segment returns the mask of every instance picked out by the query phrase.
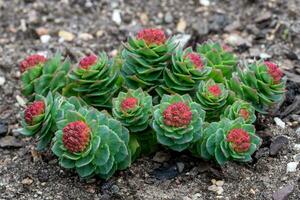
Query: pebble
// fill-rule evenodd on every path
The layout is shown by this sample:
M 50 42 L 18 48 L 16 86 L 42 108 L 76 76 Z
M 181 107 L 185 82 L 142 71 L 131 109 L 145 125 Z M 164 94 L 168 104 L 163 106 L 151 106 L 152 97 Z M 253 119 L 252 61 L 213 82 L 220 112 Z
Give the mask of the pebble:
M 8 131 L 8 127 L 7 123 L 1 122 L 0 120 L 0 137 L 5 135 Z
M 75 36 L 73 33 L 62 30 L 60 32 L 59 30 L 58 36 L 64 40 L 64 41 L 68 41 L 69 42 L 74 40 Z
M 300 163 L 298 162 L 291 162 L 287 164 L 287 173 L 290 172 L 296 172 L 298 164 Z
M 162 163 L 169 160 L 170 158 L 170 154 L 160 151 L 158 152 L 156 152 L 156 153 L 152 160 L 156 162 Z
M 40 36 L 44 35 L 48 35 L 49 31 L 49 30 L 43 27 L 38 27 L 40 28 L 35 29 L 35 32 Z
M 6 137 L 2 137 L 0 140 L 0 147 L 3 148 L 9 148 L 11 147 L 18 148 L 23 146 L 23 143 L 19 140 L 17 139 L 13 136 L 4 136 Z
M 174 36 L 174 42 L 177 43 L 178 43 L 178 48 L 181 47 L 185 47 L 188 42 L 191 38 L 191 35 L 189 34 L 178 34 Z
M 93 39 L 93 35 L 92 35 L 88 33 L 80 33 L 78 37 L 78 38 L 83 40 L 86 41 Z
M 237 34 L 233 33 L 235 34 L 230 34 L 229 36 L 225 38 L 225 42 L 231 45 L 232 46 L 240 46 L 245 45 L 249 47 L 252 46 L 250 42 L 251 41 L 249 41 L 246 39 Z
M 112 16 L 112 20 L 118 25 L 120 25 L 122 22 L 120 11 L 121 10 L 116 10 L 118 9 L 114 10 Z
M 179 22 L 177 23 L 176 30 L 179 32 L 183 32 L 181 33 L 185 32 L 186 27 L 187 25 L 186 21 L 182 18 L 180 18 Z
M 140 17 L 140 20 L 143 25 L 147 25 L 147 24 L 149 20 L 147 13 L 141 13 L 139 17 Z
M 5 77 L 0 76 L 0 86 L 4 85 L 4 84 L 6 81 Z
M 196 31 L 199 36 L 204 36 L 208 34 L 209 33 L 209 29 L 208 22 L 206 20 L 200 21 L 200 20 L 198 21 L 194 23 L 193 23 L 192 27 L 194 31 Z
M 277 126 L 278 126 L 284 129 L 286 126 L 285 122 L 283 122 L 280 118 L 276 117 L 275 116 L 274 120 Z
M 185 166 L 183 162 L 177 162 L 176 164 L 178 172 L 181 173 L 183 172 Z
M 300 144 L 295 144 L 293 149 L 298 152 L 300 152 Z
M 50 41 L 51 37 L 50 35 L 42 35 L 40 38 L 41 42 L 45 44 L 46 44 Z
M 27 106 L 26 105 L 26 102 L 21 96 L 17 95 L 16 94 L 16 99 L 19 105 L 23 107 Z
M 110 189 L 113 194 L 117 194 L 119 191 L 120 190 L 118 186 L 116 185 L 112 185 Z
M 273 193 L 272 197 L 273 195 L 273 200 L 287 200 L 289 196 L 293 191 L 294 190 L 294 186 L 292 185 L 288 185 L 284 187 L 279 189 L 279 190 L 274 193 Z
M 223 186 L 224 185 L 224 181 L 220 180 L 218 180 L 217 182 L 216 180 L 216 185 L 219 186 Z
M 204 6 L 209 6 L 210 5 L 210 1 L 208 0 L 199 0 L 199 3 Z
M 24 178 L 26 179 L 23 179 L 21 183 L 24 185 L 31 185 L 33 182 L 33 180 L 29 178 Z
M 164 17 L 164 21 L 167 23 L 172 23 L 173 21 L 173 17 L 171 13 L 169 12 L 167 12 Z
M 293 158 L 295 162 L 300 162 L 300 153 L 295 155 L 294 154 Z
M 289 141 L 287 137 L 282 135 L 277 136 L 271 143 L 270 148 L 270 155 L 273 156 L 277 155 L 280 150 L 284 147 L 288 145 Z

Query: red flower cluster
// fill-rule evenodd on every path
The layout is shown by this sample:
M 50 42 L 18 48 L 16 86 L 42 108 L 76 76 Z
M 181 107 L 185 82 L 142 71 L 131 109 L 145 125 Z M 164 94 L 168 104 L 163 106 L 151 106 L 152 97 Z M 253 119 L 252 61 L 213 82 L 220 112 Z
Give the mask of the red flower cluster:
M 199 68 L 199 70 L 203 68 L 203 62 L 199 54 L 195 53 L 190 53 L 185 57 L 188 57 L 191 62 L 195 65 L 198 70 Z
M 250 143 L 250 137 L 248 133 L 242 129 L 238 128 L 234 128 L 236 129 L 232 129 L 227 136 L 227 141 L 231 143 L 232 147 L 235 151 L 240 153 L 245 152 L 249 150 L 251 144 Z
M 62 138 L 64 146 L 72 153 L 80 152 L 84 150 L 88 145 L 90 140 L 90 128 L 82 121 L 76 121 L 70 123 L 63 128 L 63 138 Z
M 22 73 L 26 71 L 26 70 L 35 66 L 39 64 L 45 63 L 47 60 L 44 56 L 36 54 L 29 56 L 24 60 L 20 63 L 20 70 Z
M 130 109 L 132 109 L 137 105 L 138 99 L 137 99 L 133 97 L 129 97 L 125 99 L 121 102 L 121 110 L 126 111 Z
M 88 69 L 88 68 L 96 63 L 98 58 L 97 57 L 97 56 L 92 54 L 92 55 L 87 56 L 80 60 L 79 65 L 80 68 L 84 69 Z
M 216 97 L 220 96 L 222 92 L 220 87 L 218 87 L 220 86 L 216 84 L 211 86 L 210 87 L 209 85 L 208 90 L 212 95 Z
M 33 122 L 34 117 L 38 116 L 44 113 L 45 111 L 45 105 L 43 101 L 35 101 L 26 108 L 24 114 L 25 122 L 29 125 L 34 125 Z
M 246 121 L 249 117 L 249 113 L 247 109 L 242 108 L 242 109 L 239 110 L 239 115 L 245 119 Z
M 186 103 L 181 102 L 177 102 L 172 104 L 165 109 L 163 113 L 164 123 L 165 125 L 175 127 L 183 127 L 189 125 L 192 119 L 192 113 L 190 107 L 185 104 Z
M 267 67 L 268 68 L 268 72 L 272 77 L 275 83 L 279 83 L 283 75 L 283 73 L 277 65 L 271 62 L 265 61 L 264 63 Z
M 148 45 L 152 44 L 156 44 L 159 45 L 165 43 L 166 39 L 165 32 L 159 29 L 144 29 L 140 31 L 139 31 L 137 35 L 137 39 L 142 40 L 144 40 Z

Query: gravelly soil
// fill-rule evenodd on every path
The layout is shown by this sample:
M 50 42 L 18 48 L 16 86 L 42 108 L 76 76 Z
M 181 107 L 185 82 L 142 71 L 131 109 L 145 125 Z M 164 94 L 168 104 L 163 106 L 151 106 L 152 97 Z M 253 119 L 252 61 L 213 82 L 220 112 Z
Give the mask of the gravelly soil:
M 16 130 L 19 125 L 19 113 L 23 105 L 19 80 L 18 64 L 26 55 L 37 52 L 51 55 L 59 50 L 66 56 L 70 56 L 75 64 L 83 54 L 104 50 L 113 55 L 128 35 L 134 33 L 142 27 L 162 27 L 170 34 L 185 34 L 191 37 L 189 44 L 193 45 L 208 39 L 218 40 L 231 45 L 236 53 L 243 59 L 271 58 L 281 65 L 294 85 L 289 92 L 288 98 L 278 113 L 284 112 L 287 106 L 293 103 L 299 93 L 300 55 L 300 0 L 273 0 L 265 1 L 245 0 L 211 1 L 209 6 L 201 5 L 198 0 L 161 0 L 146 1 L 134 0 L 119 1 L 99 0 L 82 1 L 70 0 L 0 0 L 0 79 L 5 79 L 4 85 L 0 85 L 0 129 L 8 125 L 7 129 L 0 136 L 0 199 L 186 199 L 227 199 L 231 200 L 252 199 L 273 199 L 272 195 L 282 187 L 290 185 L 293 189 L 288 199 L 300 199 L 300 176 L 299 165 L 296 172 L 286 173 L 287 163 L 292 162 L 295 154 L 294 144 L 300 143 L 300 133 L 295 131 L 300 123 L 299 108 L 293 110 L 283 119 L 289 126 L 284 129 L 278 128 L 271 117 L 261 119 L 257 126 L 259 133 L 264 139 L 264 145 L 259 151 L 253 163 L 247 164 L 231 163 L 221 168 L 212 163 L 207 163 L 191 157 L 188 153 L 178 154 L 168 151 L 160 152 L 161 160 L 153 155 L 140 159 L 127 170 L 120 172 L 108 181 L 93 179 L 88 181 L 79 179 L 77 175 L 71 171 L 65 171 L 58 166 L 57 161 L 50 153 L 38 154 L 34 149 L 35 144 L 33 140 L 19 136 Z M 289 144 L 284 146 L 275 156 L 269 156 L 269 145 L 278 134 L 288 136 Z M 224 191 L 220 194 L 208 190 L 212 179 L 225 181 L 223 187 Z M 72 33 L 74 38 L 64 42 L 57 34 L 62 30 Z M 111 19 L 114 12 L 121 12 L 121 22 L 117 23 Z M 41 35 L 50 35 L 50 40 L 42 44 Z

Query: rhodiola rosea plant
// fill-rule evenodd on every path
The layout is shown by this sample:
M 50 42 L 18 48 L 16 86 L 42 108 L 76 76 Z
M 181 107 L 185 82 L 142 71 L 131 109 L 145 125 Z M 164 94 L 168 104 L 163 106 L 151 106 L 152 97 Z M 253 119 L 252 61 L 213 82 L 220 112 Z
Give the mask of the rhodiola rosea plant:
M 229 161 L 244 162 L 251 162 L 251 156 L 260 146 L 261 140 L 255 133 L 254 123 L 256 119 L 255 112 L 267 113 L 269 109 L 282 101 L 285 93 L 285 78 L 278 65 L 269 61 L 259 61 L 245 65 L 239 63 L 238 57 L 218 42 L 211 41 L 197 45 L 196 49 L 179 47 L 174 38 L 167 36 L 161 29 L 143 29 L 123 43 L 123 48 L 115 58 L 110 58 L 104 53 L 86 55 L 76 65 L 58 54 L 51 59 L 37 54 L 24 59 L 20 65 L 22 84 L 22 92 L 29 100 L 28 106 L 22 114 L 22 128 L 20 132 L 27 136 L 36 136 L 38 143 L 37 150 L 47 150 L 48 146 L 58 158 L 59 163 L 62 167 L 75 170 L 81 177 L 87 178 L 95 175 L 105 179 L 109 178 L 118 170 L 122 170 L 128 167 L 141 155 L 151 153 L 160 148 L 166 148 L 180 152 L 185 150 L 195 156 L 207 160 L 213 159 L 221 166 Z

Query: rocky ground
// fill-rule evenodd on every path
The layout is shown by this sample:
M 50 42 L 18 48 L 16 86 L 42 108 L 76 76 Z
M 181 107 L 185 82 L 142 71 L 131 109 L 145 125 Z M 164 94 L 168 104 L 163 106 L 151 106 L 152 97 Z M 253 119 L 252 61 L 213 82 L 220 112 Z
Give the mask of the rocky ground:
M 154 0 L 150 1 L 138 0 L 59 0 L 0 0 L 0 199 L 148 199 L 226 199 L 230 200 L 255 199 L 261 200 L 270 199 L 280 200 L 287 199 L 295 200 L 300 198 L 300 171 L 297 165 L 300 159 L 300 89 L 300 0 L 218 0 Z M 210 39 L 229 44 L 242 59 L 250 60 L 263 58 L 275 60 L 284 70 L 289 79 L 287 97 L 279 109 L 275 110 L 272 116 L 260 117 L 256 126 L 258 133 L 264 140 L 263 145 L 255 155 L 253 163 L 245 164 L 231 163 L 221 168 L 213 163 L 209 163 L 193 158 L 188 153 L 178 154 L 168 151 L 162 151 L 150 156 L 139 159 L 130 169 L 120 172 L 108 181 L 97 180 L 80 180 L 75 173 L 61 169 L 57 164 L 57 160 L 49 153 L 39 154 L 34 149 L 35 141 L 20 136 L 16 130 L 19 126 L 20 113 L 26 102 L 20 93 L 20 74 L 17 64 L 27 55 L 38 52 L 48 55 L 60 51 L 66 56 L 70 56 L 74 63 L 84 54 L 104 50 L 114 55 L 122 42 L 131 34 L 143 27 L 162 27 L 170 34 L 176 34 L 187 40 L 190 45 Z

